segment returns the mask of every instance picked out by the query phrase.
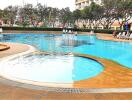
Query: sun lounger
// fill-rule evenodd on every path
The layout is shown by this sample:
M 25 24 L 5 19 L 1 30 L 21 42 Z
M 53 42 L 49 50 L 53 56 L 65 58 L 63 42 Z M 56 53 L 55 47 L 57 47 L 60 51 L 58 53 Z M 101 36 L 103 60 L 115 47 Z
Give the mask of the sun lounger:
M 124 31 L 120 37 L 120 39 L 124 39 L 126 35 L 126 33 Z
M 65 30 L 66 35 L 68 32 L 68 30 Z
M 72 32 L 73 31 L 69 30 L 69 34 L 72 34 Z
M 131 33 L 128 39 L 132 40 L 132 33 Z
M 64 30 L 63 28 L 63 34 L 67 33 L 66 32 L 65 28 Z
M 126 35 L 124 38 L 125 39 L 129 39 L 130 35 L 130 33 L 128 31 Z
M 119 34 L 115 37 L 120 38 L 122 34 L 120 31 Z

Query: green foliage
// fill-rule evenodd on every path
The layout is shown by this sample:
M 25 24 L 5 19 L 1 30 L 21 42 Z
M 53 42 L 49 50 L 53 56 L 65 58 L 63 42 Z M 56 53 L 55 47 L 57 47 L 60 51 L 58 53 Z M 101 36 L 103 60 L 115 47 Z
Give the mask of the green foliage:
M 4 30 L 17 31 L 15 30 L 20 31 L 61 31 L 64 29 L 60 28 L 50 28 L 36 27 L 0 27 L 1 28 Z M 69 28 L 70 30 L 82 32 L 90 32 L 91 30 L 95 32 L 96 33 L 105 33 L 112 34 L 114 30 L 103 29 L 99 30 L 101 29 L 84 29 L 80 28 L 82 29 L 78 28 Z M 122 32 L 124 31 L 119 31 L 119 30 L 116 32 Z
M 102 5 L 99 5 L 93 2 L 92 2 L 90 6 L 88 6 L 82 10 L 76 10 L 72 12 L 71 12 L 69 8 L 65 8 L 61 9 L 49 7 L 46 6 L 41 4 L 40 3 L 35 6 L 34 6 L 31 4 L 27 4 L 22 7 L 10 6 L 4 9 L 5 10 L 0 10 L 0 19 L 3 19 L 4 23 L 7 24 L 11 23 L 11 25 L 16 24 L 25 27 L 31 26 L 35 27 L 39 26 L 39 23 L 43 23 L 44 24 L 39 27 L 53 27 L 55 26 L 55 22 L 60 22 L 61 27 L 68 27 L 73 26 L 77 27 L 77 25 L 75 25 L 75 23 L 81 21 L 82 25 L 83 23 L 84 28 L 92 28 L 92 27 L 96 29 L 99 25 L 103 26 L 106 29 L 110 29 L 111 26 L 117 19 L 120 25 L 120 30 L 124 24 L 125 23 L 131 21 L 132 17 L 132 0 L 102 0 Z
M 72 22 L 72 13 L 69 8 L 64 8 L 66 9 L 61 9 L 59 15 L 60 22 L 62 22 L 64 27 L 65 27 L 66 23 L 68 23 Z
M 77 19 L 78 21 L 81 17 L 81 11 L 77 9 L 78 10 L 73 11 L 72 15 L 73 17 L 74 23 Z
M 122 25 L 126 22 L 130 21 L 132 18 L 132 0 L 102 0 L 102 5 L 98 5 L 94 3 L 91 3 L 91 5 L 86 7 L 81 11 L 81 15 L 83 15 L 79 18 L 82 20 L 83 26 L 86 26 L 86 24 L 90 27 L 94 26 L 95 28 L 100 25 L 101 25 L 106 29 L 110 29 L 111 25 L 116 21 L 114 20 L 118 20 L 120 25 Z
M 4 30 L 10 30 L 15 31 L 13 30 L 22 31 L 62 31 L 64 29 L 60 28 L 50 28 L 36 27 L 0 27 L 1 28 Z

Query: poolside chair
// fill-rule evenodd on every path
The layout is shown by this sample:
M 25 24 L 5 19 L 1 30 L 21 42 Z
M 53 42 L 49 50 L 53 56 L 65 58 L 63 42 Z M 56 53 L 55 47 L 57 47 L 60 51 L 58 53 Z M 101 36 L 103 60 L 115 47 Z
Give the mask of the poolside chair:
M 121 37 L 122 33 L 120 31 L 119 33 L 116 37 L 119 39 Z
M 130 35 L 130 33 L 128 31 L 126 35 L 124 38 L 125 39 L 129 39 Z
M 67 33 L 66 32 L 65 28 L 64 30 L 63 28 L 63 34 Z
M 120 37 L 120 39 L 124 39 L 126 35 L 126 33 L 124 31 Z
M 71 34 L 72 32 L 70 29 L 68 33 Z
M 65 30 L 66 35 L 68 32 L 68 30 Z
M 132 40 L 132 33 L 131 33 L 128 39 Z
M 94 35 L 94 31 L 90 31 L 90 35 Z

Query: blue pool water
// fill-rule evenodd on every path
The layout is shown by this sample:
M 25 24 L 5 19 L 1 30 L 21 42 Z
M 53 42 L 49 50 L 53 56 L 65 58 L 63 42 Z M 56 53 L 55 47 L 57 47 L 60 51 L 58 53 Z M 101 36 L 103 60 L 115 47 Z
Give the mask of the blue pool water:
M 116 61 L 117 62 L 129 68 L 132 68 L 132 62 L 131 64 L 132 56 L 132 43 L 126 42 L 117 42 L 109 41 L 99 40 L 94 36 L 81 35 L 75 36 L 60 35 L 50 34 L 51 35 L 47 34 L 7 34 L 9 35 L 5 35 L 3 40 L 0 41 L 7 42 L 16 42 L 29 44 L 34 46 L 40 50 L 40 51 L 57 52 L 72 52 L 77 53 L 94 55 L 95 56 L 105 58 Z
M 61 56 L 51 55 L 53 56 L 47 55 L 31 55 L 33 56 L 24 57 L 24 58 L 22 57 L 9 61 L 5 63 L 4 62 L 0 64 L 0 74 L 1 74 L 7 77 L 15 77 L 13 78 L 28 80 L 40 82 L 46 82 L 63 83 L 72 83 L 75 81 L 87 79 L 92 77 L 96 76 L 101 73 L 104 69 L 102 65 L 95 61 L 87 58 L 78 57 L 62 55 Z

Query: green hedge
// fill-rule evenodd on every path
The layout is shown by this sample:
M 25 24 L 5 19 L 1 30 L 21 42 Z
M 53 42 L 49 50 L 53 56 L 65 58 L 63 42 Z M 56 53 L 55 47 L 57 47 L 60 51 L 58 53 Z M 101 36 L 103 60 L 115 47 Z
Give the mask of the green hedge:
M 75 31 L 86 32 L 94 31 L 96 33 L 107 33 L 112 34 L 113 32 L 113 30 L 100 29 L 75 29 Z
M 62 28 L 45 28 L 31 27 L 0 27 L 1 28 L 3 28 L 3 30 L 10 30 L 23 31 L 61 31 L 64 29 Z M 67 30 L 70 30 L 82 32 L 90 32 L 91 30 L 95 32 L 96 33 L 105 33 L 112 34 L 114 30 L 100 29 L 79 29 L 78 29 L 71 28 Z M 117 31 L 120 32 L 124 32 L 122 31 Z M 132 32 L 132 31 L 131 30 L 131 32 Z
M 10 30 L 23 31 L 62 31 L 62 29 L 60 28 L 45 28 L 31 27 L 0 27 L 1 28 L 4 30 Z

